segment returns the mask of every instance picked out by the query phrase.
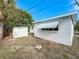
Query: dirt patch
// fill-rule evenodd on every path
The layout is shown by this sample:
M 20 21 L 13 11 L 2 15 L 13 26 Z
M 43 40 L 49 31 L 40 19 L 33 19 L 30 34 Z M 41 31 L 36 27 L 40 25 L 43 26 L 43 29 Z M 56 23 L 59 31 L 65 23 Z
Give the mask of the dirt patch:
M 55 43 L 56 42 L 51 42 L 46 40 L 37 38 L 32 36 L 31 34 L 29 37 L 26 37 L 14 39 L 11 37 L 4 38 L 6 39 L 4 40 L 0 43 L 0 59 L 79 59 L 79 38 L 78 37 L 74 37 L 74 41 L 72 46 L 71 47 L 59 44 Z M 38 48 L 41 47 L 40 49 Z

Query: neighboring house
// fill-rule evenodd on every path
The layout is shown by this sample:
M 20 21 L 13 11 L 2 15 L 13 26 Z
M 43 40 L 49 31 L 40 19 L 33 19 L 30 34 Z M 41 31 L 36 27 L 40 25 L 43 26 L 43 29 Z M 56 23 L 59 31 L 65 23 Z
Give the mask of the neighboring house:
M 2 12 L 0 12 L 0 41 L 3 37 L 3 18 L 4 18 L 2 14 Z
M 55 17 L 48 18 L 40 21 L 34 22 L 34 30 L 33 28 L 34 32 L 34 36 L 45 39 L 56 42 L 57 43 L 59 43 L 71 46 L 72 44 L 72 42 L 74 34 L 74 26 L 76 23 L 76 19 L 77 13 L 75 12 L 71 12 L 73 13 L 67 13 L 69 14 L 62 15 Z

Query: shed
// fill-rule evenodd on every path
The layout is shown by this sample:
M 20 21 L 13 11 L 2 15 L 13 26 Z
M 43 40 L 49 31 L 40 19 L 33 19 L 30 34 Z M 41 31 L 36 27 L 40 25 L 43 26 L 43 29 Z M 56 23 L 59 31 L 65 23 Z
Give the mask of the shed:
M 28 27 L 22 26 L 18 27 L 14 27 L 13 30 L 13 38 L 26 37 L 28 36 Z
M 34 22 L 34 30 L 33 28 L 34 32 L 34 36 L 37 37 L 51 41 L 55 41 L 54 42 L 62 44 L 71 46 L 72 44 L 73 39 L 74 35 L 74 25 L 76 24 L 76 20 L 77 12 L 71 12 L 73 13 L 69 13 L 62 15 L 54 17 L 52 17 L 38 21 Z

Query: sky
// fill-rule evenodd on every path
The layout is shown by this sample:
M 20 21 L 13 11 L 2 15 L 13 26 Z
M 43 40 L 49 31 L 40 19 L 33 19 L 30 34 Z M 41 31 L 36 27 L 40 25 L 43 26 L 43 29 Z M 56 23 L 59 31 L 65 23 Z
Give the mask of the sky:
M 34 20 L 36 21 L 44 19 L 49 17 L 53 17 L 57 16 L 68 13 L 76 11 L 79 9 L 78 6 L 75 5 L 75 0 L 16 0 L 16 7 L 17 7 L 26 11 L 31 14 Z

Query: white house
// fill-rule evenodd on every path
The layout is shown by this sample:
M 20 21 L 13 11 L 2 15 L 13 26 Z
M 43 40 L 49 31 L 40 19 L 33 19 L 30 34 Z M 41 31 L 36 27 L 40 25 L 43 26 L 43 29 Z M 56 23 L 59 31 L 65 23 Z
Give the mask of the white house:
M 77 13 L 75 12 L 71 12 L 73 13 L 70 13 L 58 16 L 49 18 L 42 20 L 34 22 L 34 30 L 33 28 L 34 32 L 34 36 L 44 39 L 56 42 L 57 43 L 58 43 L 71 46 L 72 44 L 74 33 L 74 26 L 76 23 L 76 19 Z

